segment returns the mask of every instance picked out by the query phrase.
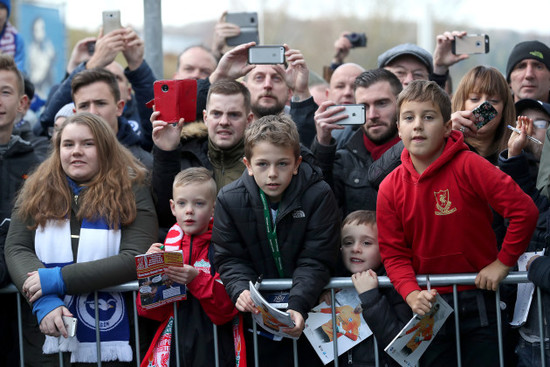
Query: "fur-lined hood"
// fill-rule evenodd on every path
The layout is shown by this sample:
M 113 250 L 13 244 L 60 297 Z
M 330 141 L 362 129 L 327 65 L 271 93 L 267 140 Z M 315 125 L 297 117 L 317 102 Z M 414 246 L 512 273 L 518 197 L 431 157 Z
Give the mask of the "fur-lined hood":
M 208 136 L 208 131 L 206 126 L 204 122 L 200 121 L 197 121 L 189 123 L 185 123 L 181 132 L 181 139 L 186 140 L 194 138 L 203 138 Z

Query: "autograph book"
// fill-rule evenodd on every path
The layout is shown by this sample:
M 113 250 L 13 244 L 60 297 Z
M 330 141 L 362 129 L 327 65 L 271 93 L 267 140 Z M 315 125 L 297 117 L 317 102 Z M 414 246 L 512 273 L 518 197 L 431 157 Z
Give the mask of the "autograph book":
M 171 281 L 165 274 L 166 267 L 171 266 L 176 266 L 183 267 L 183 255 L 181 250 L 139 255 L 135 257 L 137 274 L 139 289 L 139 296 L 141 300 L 141 304 L 144 309 L 151 309 L 168 303 L 186 299 L 186 289 L 185 285 Z

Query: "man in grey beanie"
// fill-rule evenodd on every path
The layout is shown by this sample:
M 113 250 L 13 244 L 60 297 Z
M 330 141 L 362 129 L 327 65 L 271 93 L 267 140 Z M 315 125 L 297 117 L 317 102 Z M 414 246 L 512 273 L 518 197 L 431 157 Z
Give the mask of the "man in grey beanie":
M 514 96 L 514 102 L 523 99 L 528 98 L 537 100 L 548 103 L 550 90 L 550 48 L 542 42 L 534 40 L 518 43 L 511 52 L 507 63 L 506 72 L 506 77 Z

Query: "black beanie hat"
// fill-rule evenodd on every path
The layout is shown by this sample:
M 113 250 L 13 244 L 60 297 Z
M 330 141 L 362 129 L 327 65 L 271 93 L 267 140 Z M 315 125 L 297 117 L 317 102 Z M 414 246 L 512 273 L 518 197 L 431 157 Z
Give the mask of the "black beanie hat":
M 513 49 L 510 55 L 507 63 L 506 72 L 506 78 L 509 83 L 510 79 L 510 75 L 512 71 L 517 64 L 523 60 L 527 59 L 531 59 L 536 60 L 546 65 L 547 69 L 550 70 L 550 48 L 541 42 L 539 41 L 526 41 L 517 44 Z

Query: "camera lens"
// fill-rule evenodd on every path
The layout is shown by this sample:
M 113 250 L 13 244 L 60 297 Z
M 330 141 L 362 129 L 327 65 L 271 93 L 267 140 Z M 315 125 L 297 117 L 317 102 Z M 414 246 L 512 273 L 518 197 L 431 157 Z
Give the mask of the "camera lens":
M 161 88 L 162 91 L 164 92 L 168 92 L 169 88 L 168 85 L 164 84 L 163 84 Z
M 477 47 L 481 46 L 481 42 L 479 41 L 476 42 L 476 47 Z
M 250 19 L 250 23 L 253 24 L 254 24 L 255 20 L 252 16 Z

